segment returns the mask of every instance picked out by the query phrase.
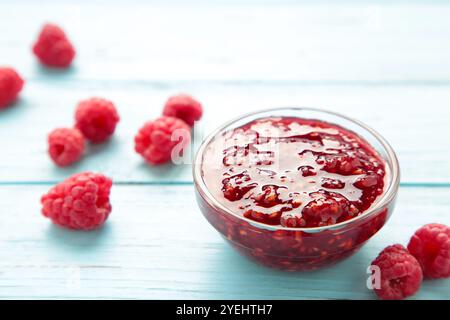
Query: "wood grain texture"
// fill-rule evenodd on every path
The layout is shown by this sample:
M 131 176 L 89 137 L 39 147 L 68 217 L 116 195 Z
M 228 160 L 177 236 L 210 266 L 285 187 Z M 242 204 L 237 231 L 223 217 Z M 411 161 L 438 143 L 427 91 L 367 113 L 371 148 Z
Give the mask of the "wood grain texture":
M 406 188 L 401 190 L 396 211 L 386 226 L 353 257 L 333 267 L 312 273 L 290 274 L 274 271 L 256 265 L 234 252 L 205 220 L 195 205 L 193 186 L 114 186 L 112 194 L 113 214 L 101 230 L 87 233 L 67 231 L 53 225 L 39 214 L 39 195 L 45 192 L 48 186 L 5 186 L 0 188 L 0 197 L 2 204 L 0 231 L 0 298 L 142 298 L 165 299 L 173 298 L 188 299 L 277 299 L 350 298 L 371 299 L 375 297 L 365 286 L 367 266 L 383 247 L 394 242 L 406 243 L 411 233 L 426 222 L 435 221 L 450 224 L 450 217 L 448 213 L 450 188 Z M 441 281 L 427 281 L 414 299 L 450 299 L 450 279 Z M 17 203 L 17 198 L 30 200 Z
M 395 242 L 406 243 L 415 229 L 428 222 L 450 223 L 450 150 L 448 146 L 450 107 L 450 3 L 443 1 L 364 0 L 335 2 L 326 0 L 198 1 L 187 4 L 183 1 L 114 1 L 0 0 L 0 65 L 15 66 L 27 81 L 25 89 L 15 106 L 0 113 L 0 299 L 15 298 L 228 299 L 373 299 L 374 295 L 366 287 L 366 267 L 382 248 Z M 188 92 L 199 98 L 205 106 L 205 115 L 199 126 L 195 141 L 225 121 L 250 111 L 277 106 L 305 106 L 325 108 L 358 118 L 384 135 L 398 153 L 402 170 L 402 185 L 397 208 L 392 219 L 358 254 L 335 267 L 312 273 L 286 274 L 257 266 L 236 254 L 203 218 L 195 203 L 190 166 L 149 168 L 133 150 L 133 136 L 144 121 L 157 117 L 167 96 L 178 92 Z M 54 226 L 40 215 L 39 197 L 53 184 L 74 173 L 85 170 L 100 171 L 114 178 L 113 213 L 103 229 L 88 233 L 67 231 Z M 78 165 L 60 170 L 51 164 L 46 153 L 46 134 L 57 126 L 72 126 L 74 109 L 77 101 L 91 96 L 105 96 L 117 104 L 122 118 L 114 138 L 103 146 L 89 147 L 88 154 Z M 60 23 L 66 30 L 79 52 L 72 69 L 56 71 L 39 67 L 29 50 L 39 28 L 46 20 Z M 450 282 L 446 281 L 425 281 L 422 290 L 412 299 L 450 299 Z

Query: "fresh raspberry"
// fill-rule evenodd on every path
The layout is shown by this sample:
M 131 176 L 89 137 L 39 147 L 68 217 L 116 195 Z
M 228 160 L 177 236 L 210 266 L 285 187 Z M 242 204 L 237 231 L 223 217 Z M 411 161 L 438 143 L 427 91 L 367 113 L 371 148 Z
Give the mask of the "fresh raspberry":
M 408 250 L 419 262 L 423 271 L 424 277 L 429 279 L 440 278 L 446 278 L 450 277 L 450 227 L 442 224 L 432 223 L 424 226 L 415 232 L 408 245 Z
M 86 172 L 74 175 L 53 187 L 48 193 L 41 198 L 42 210 L 43 215 L 51 219 L 55 224 L 72 229 L 89 230 L 100 227 L 107 220 L 112 208 L 109 199 L 112 184 L 112 180 L 101 174 Z
M 137 153 L 141 154 L 148 163 L 152 165 L 156 165 L 164 163 L 171 160 L 172 149 L 180 143 L 183 151 L 187 147 L 190 141 L 190 127 L 183 121 L 177 118 L 164 116 L 152 121 L 147 122 L 139 131 L 135 137 L 135 149 Z M 177 136 L 171 137 L 176 130 L 183 130 L 179 132 L 183 137 L 181 142 L 177 138 Z
M 84 138 L 82 134 L 78 129 L 72 128 L 58 128 L 51 132 L 48 137 L 48 151 L 51 158 L 58 166 L 67 166 L 79 160 L 82 156 L 84 152 L 85 146 Z
M 194 123 L 201 118 L 203 112 L 202 105 L 196 100 L 192 97 L 188 95 L 184 94 L 179 94 L 169 98 L 166 103 L 163 110 L 163 115 L 168 116 L 175 117 L 180 119 L 187 123 L 191 127 L 193 127 Z
M 18 95 L 22 89 L 24 84 L 24 80 L 20 76 L 15 70 L 9 67 L 0 67 L 0 109 L 5 108 L 17 99 Z
M 114 133 L 116 126 L 120 119 L 116 108 L 112 102 L 108 100 L 94 97 L 80 102 L 77 107 L 75 115 L 76 126 L 83 134 L 87 139 L 94 143 L 100 143 L 105 141 Z
M 69 67 L 75 55 L 75 50 L 63 30 L 59 27 L 53 24 L 45 24 L 40 33 L 36 42 L 33 47 L 33 51 L 40 61 L 43 64 L 50 67 L 65 68 Z
M 381 275 L 380 288 L 374 288 L 375 293 L 382 299 L 389 300 L 398 300 L 403 299 L 416 293 L 419 289 L 421 285 L 423 276 L 419 262 L 400 244 L 395 244 L 384 249 L 372 263 L 372 266 L 379 266 Z

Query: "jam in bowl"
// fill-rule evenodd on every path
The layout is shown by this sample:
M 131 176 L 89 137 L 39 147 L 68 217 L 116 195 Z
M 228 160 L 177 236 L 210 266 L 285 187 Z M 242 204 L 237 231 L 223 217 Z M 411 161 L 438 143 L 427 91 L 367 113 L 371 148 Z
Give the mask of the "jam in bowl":
M 196 156 L 193 168 L 194 182 L 199 206 L 206 219 L 241 253 L 264 265 L 288 271 L 313 270 L 337 262 L 354 253 L 369 239 L 383 227 L 392 212 L 399 184 L 399 165 L 395 154 L 390 146 L 378 133 L 357 121 L 335 113 L 311 108 L 279 108 L 249 114 L 222 126 L 205 139 Z

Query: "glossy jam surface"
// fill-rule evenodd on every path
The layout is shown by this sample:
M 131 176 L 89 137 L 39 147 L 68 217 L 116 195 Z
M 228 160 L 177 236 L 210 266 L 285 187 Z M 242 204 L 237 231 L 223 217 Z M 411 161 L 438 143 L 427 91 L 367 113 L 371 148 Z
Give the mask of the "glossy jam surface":
M 233 212 L 260 223 L 276 226 L 299 228 L 309 228 L 333 225 L 356 217 L 371 207 L 383 191 L 386 172 L 384 162 L 374 149 L 363 139 L 356 134 L 337 125 L 317 120 L 288 117 L 277 118 L 272 117 L 255 120 L 238 128 L 219 134 L 208 145 L 203 156 L 202 169 L 203 178 L 208 189 L 221 204 Z

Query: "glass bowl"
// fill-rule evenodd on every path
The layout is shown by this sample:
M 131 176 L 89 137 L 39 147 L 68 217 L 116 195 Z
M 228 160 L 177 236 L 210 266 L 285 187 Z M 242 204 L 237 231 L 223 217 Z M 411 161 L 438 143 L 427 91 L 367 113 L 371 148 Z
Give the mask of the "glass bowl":
M 398 190 L 400 173 L 398 161 L 394 151 L 385 139 L 372 129 L 358 121 L 337 113 L 313 108 L 288 107 L 260 111 L 245 115 L 229 122 L 219 127 L 204 140 L 195 157 L 193 168 L 193 175 L 197 201 L 201 211 L 212 226 L 235 248 L 242 254 L 266 266 L 288 271 L 295 271 L 314 270 L 340 261 L 356 252 L 361 246 L 382 228 L 392 213 Z M 383 192 L 372 205 L 369 209 L 352 219 L 336 224 L 328 226 L 311 228 L 293 228 L 263 224 L 246 218 L 237 212 L 233 212 L 218 201 L 208 189 L 203 177 L 202 168 L 205 150 L 211 141 L 224 132 L 237 128 L 254 120 L 267 117 L 294 117 L 324 121 L 338 125 L 357 134 L 368 142 L 379 154 L 385 161 L 386 171 L 385 186 Z

